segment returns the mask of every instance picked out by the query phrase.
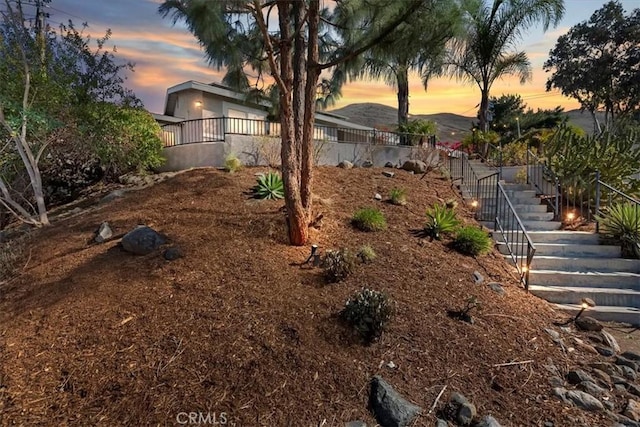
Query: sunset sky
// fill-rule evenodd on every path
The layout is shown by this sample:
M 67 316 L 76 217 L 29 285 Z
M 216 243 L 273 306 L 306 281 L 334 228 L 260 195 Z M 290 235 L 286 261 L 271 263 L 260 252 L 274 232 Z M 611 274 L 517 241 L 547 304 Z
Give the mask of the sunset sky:
M 223 73 L 209 67 L 195 38 L 180 24 L 173 26 L 169 19 L 163 19 L 156 11 L 162 0 L 53 0 L 48 9 L 50 25 L 56 26 L 71 19 L 76 25 L 86 21 L 89 25 L 86 32 L 96 38 L 102 36 L 108 27 L 113 31 L 112 41 L 117 49 L 117 58 L 135 63 L 135 73 L 129 75 L 127 84 L 143 101 L 147 109 L 153 112 L 163 112 L 166 88 L 188 80 L 204 82 L 219 82 Z M 552 108 L 559 105 L 568 110 L 579 107 L 577 103 L 556 93 L 545 92 L 546 75 L 541 67 L 559 36 L 567 32 L 571 26 L 586 20 L 606 2 L 599 0 L 565 0 L 566 10 L 565 17 L 558 27 L 549 29 L 545 34 L 538 28 L 530 31 L 519 47 L 527 53 L 533 68 L 533 80 L 522 86 L 516 79 L 499 81 L 494 84 L 491 94 L 495 97 L 505 93 L 519 93 L 530 108 Z M 428 92 L 424 91 L 417 77 L 410 90 L 410 114 L 427 114 L 447 112 L 471 116 L 475 114 L 480 95 L 477 87 L 446 78 L 435 79 L 430 82 Z M 397 107 L 395 90 L 379 82 L 365 81 L 349 84 L 343 88 L 343 96 L 335 108 L 354 103 L 374 102 Z M 627 12 L 640 5 L 639 0 L 621 0 L 622 5 Z

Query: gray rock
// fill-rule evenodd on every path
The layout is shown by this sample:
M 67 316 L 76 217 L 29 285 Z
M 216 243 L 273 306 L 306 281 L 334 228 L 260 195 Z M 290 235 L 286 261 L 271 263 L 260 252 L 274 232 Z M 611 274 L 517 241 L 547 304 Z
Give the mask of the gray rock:
M 96 233 L 94 240 L 97 243 L 103 243 L 108 240 L 113 236 L 113 233 L 108 223 L 109 222 L 103 222 L 100 226 Z
M 487 285 L 495 292 L 500 295 L 504 295 L 505 293 L 505 291 L 501 284 L 496 282 L 489 282 Z
M 614 383 L 614 388 L 616 391 L 625 392 L 626 390 L 626 384 L 624 384 L 616 383 L 615 385 Z
M 568 403 L 568 401 L 566 397 L 567 392 L 568 392 L 565 388 L 561 387 L 554 387 L 552 390 L 553 395 Z
M 638 371 L 638 364 L 633 361 L 630 360 L 623 357 L 618 356 L 615 361 L 615 364 L 621 366 L 626 366 L 634 370 L 634 371 Z
M 601 355 L 605 357 L 611 357 L 615 355 L 615 353 L 613 349 L 608 347 L 605 347 L 597 345 L 596 344 L 595 348 L 597 352 Z
M 427 170 L 427 166 L 425 162 L 418 160 L 408 160 L 402 165 L 401 169 L 415 173 L 425 173 Z
M 640 403 L 634 400 L 630 399 L 627 402 L 623 415 L 632 420 L 636 422 L 640 421 Z
M 593 331 L 597 332 L 602 330 L 603 328 L 602 324 L 594 318 L 587 316 L 582 316 L 574 321 L 577 328 L 583 331 Z
M 640 354 L 630 351 L 625 351 L 625 352 L 621 354 L 621 356 L 629 360 L 640 362 Z
M 448 404 L 450 409 L 449 408 L 449 412 L 455 414 L 455 420 L 458 425 L 462 426 L 466 426 L 471 425 L 473 418 L 477 415 L 477 411 L 475 405 L 468 401 L 466 397 L 460 393 L 454 392 L 451 396 Z
M 480 272 L 476 271 L 475 270 L 472 274 L 472 277 L 476 285 L 477 284 L 481 284 L 483 281 L 484 283 L 484 278 L 482 274 Z
M 565 395 L 566 399 L 570 401 L 580 408 L 589 411 L 600 411 L 604 409 L 603 405 L 598 399 L 591 395 L 582 391 L 570 390 Z
M 373 162 L 369 160 L 365 160 L 367 161 L 362 162 L 361 167 L 366 168 L 370 168 L 374 166 Z
M 590 382 L 595 383 L 595 380 L 588 374 L 584 370 L 576 369 L 578 370 L 569 371 L 566 376 L 569 383 L 574 384 L 579 384 L 586 381 Z
M 599 369 L 593 369 L 592 371 L 592 375 L 597 379 L 601 381 L 601 383 L 607 384 L 607 385 L 611 383 L 611 377 L 605 372 Z
M 167 249 L 163 252 L 163 256 L 165 260 L 172 261 L 182 258 L 184 255 L 183 251 L 178 247 L 171 247 Z
M 382 426 L 397 427 L 403 427 L 411 424 L 420 412 L 422 412 L 422 408 L 407 401 L 379 376 L 375 376 L 371 382 L 371 391 L 369 399 L 370 406 L 374 414 L 376 419 Z
M 609 417 L 618 422 L 618 423 L 624 427 L 638 427 L 640 426 L 640 422 L 633 421 L 633 420 L 629 418 L 624 415 L 615 413 L 608 413 Z
M 546 328 L 544 330 L 554 341 L 560 339 L 560 334 L 556 331 L 552 329 Z
M 437 418 L 436 421 L 435 427 L 449 427 L 449 425 L 447 421 L 442 419 Z
M 387 171 L 383 171 L 382 174 L 386 177 L 393 178 L 395 174 L 394 172 Z
M 602 400 L 601 402 L 605 408 L 607 410 L 612 411 L 616 408 L 615 407 L 614 403 L 610 400 Z
M 564 380 L 561 378 L 557 376 L 550 376 L 548 380 L 550 385 L 553 387 L 562 387 L 564 384 Z
M 623 372 L 624 377 L 630 380 L 634 381 L 636 380 L 638 376 L 636 372 L 634 370 L 627 366 L 622 365 L 621 368 Z
M 627 382 L 625 378 L 615 375 L 611 375 L 610 377 L 611 381 L 615 384 L 625 384 L 625 386 Z
M 345 427 L 367 427 L 367 425 L 364 421 L 358 420 L 354 421 L 346 422 Z
M 473 426 L 475 427 L 502 427 L 496 419 L 489 415 L 486 416 L 482 417 L 482 419 Z
M 609 333 L 605 330 L 603 329 L 600 333 L 605 343 L 617 353 L 621 351 L 616 339 Z
M 346 160 L 342 160 L 337 166 L 340 168 L 347 169 L 352 169 L 354 164 Z
M 113 191 L 105 196 L 100 200 L 100 203 L 106 203 L 112 201 L 116 199 L 121 198 L 125 195 L 125 191 L 121 189 L 118 189 Z
M 581 382 L 578 386 L 579 389 L 593 396 L 597 397 L 602 395 L 606 393 L 606 390 L 603 389 L 593 382 L 589 381 L 583 381 L 585 382 Z
M 146 226 L 138 226 L 138 227 L 126 234 L 122 239 L 122 246 L 125 251 L 138 255 L 146 255 L 158 249 L 162 245 L 166 243 L 165 237 L 161 235 L 151 228 Z
M 598 363 L 593 363 L 588 366 L 590 366 L 594 368 L 599 369 L 603 371 L 609 375 L 622 375 L 622 371 L 620 367 L 615 365 L 611 363 L 601 362 L 596 362 Z

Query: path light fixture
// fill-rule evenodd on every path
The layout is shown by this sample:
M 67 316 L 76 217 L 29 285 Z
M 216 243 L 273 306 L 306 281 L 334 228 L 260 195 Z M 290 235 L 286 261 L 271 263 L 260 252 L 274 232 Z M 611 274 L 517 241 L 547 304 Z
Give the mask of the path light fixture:
M 473 209 L 477 209 L 479 205 L 478 201 L 476 200 L 472 200 L 471 202 L 471 206 Z
M 312 262 L 313 266 L 317 266 L 319 265 L 320 257 L 318 253 L 317 255 L 318 245 L 314 243 L 311 247 L 311 251 L 309 256 L 303 264 L 303 265 Z
M 581 316 L 584 311 L 590 308 L 595 308 L 596 304 L 592 299 L 588 298 L 582 298 L 581 303 L 581 308 L 573 320 L 574 323 L 580 316 Z
M 567 222 L 571 222 L 575 220 L 576 216 L 575 212 L 568 212 L 566 215 L 566 220 Z

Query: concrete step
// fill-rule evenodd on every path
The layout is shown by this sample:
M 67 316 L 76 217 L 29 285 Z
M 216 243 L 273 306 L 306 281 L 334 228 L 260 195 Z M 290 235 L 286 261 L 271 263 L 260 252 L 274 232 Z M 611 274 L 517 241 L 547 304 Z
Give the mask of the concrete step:
M 529 285 L 529 292 L 550 302 L 558 304 L 578 304 L 582 298 L 591 298 L 596 304 L 596 306 L 601 306 L 640 307 L 640 291 L 625 289 L 599 288 L 542 286 L 538 285 Z
M 508 183 L 504 183 L 503 181 L 503 188 L 507 191 L 520 191 L 533 190 L 532 185 L 530 184 L 524 184 Z
M 563 223 L 556 221 L 539 221 L 521 220 L 527 232 L 534 231 L 548 231 L 559 230 Z
M 515 210 L 518 214 L 528 212 L 532 212 L 543 213 L 547 212 L 547 206 L 543 204 L 538 203 L 536 204 L 514 204 L 513 206 Z
M 519 198 L 523 199 L 526 198 L 536 198 L 536 191 L 532 190 L 508 190 L 504 189 L 506 190 L 505 192 L 510 199 Z
M 581 244 L 599 244 L 599 237 L 597 233 L 574 231 L 559 231 L 528 231 L 528 233 L 534 243 L 558 243 Z
M 607 245 L 596 245 L 590 244 L 586 245 L 582 245 L 551 243 L 533 243 L 536 249 L 535 256 L 549 256 L 572 257 L 589 257 L 616 258 L 621 256 L 621 250 L 619 246 Z M 499 242 L 498 247 L 502 254 L 507 254 L 508 249 L 504 242 Z
M 530 270 L 558 270 L 563 271 L 592 272 L 617 272 L 640 273 L 640 260 L 617 258 L 590 258 L 570 257 L 548 256 L 534 256 Z
M 640 325 L 640 309 L 633 307 L 601 306 L 595 306 L 597 307 L 587 310 L 582 314 L 603 321 L 609 321 L 625 323 L 633 325 Z M 566 311 L 573 315 L 577 314 L 580 309 L 580 305 L 570 304 L 557 304 L 556 308 Z
M 577 287 L 581 286 L 591 288 L 609 288 L 630 289 L 640 291 L 640 274 L 625 272 L 577 272 L 573 271 L 541 270 L 538 269 L 529 271 L 529 285 L 556 286 L 562 286 Z
M 523 221 L 552 221 L 554 216 L 554 212 L 519 212 L 516 210 L 519 218 Z

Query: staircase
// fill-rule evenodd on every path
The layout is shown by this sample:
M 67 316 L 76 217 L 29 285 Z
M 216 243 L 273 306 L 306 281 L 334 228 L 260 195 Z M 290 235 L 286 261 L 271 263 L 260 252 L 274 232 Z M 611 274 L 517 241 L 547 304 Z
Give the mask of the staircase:
M 620 246 L 599 245 L 599 236 L 594 233 L 569 231 L 560 231 L 561 223 L 553 220 L 553 212 L 547 212 L 547 205 L 536 195 L 536 191 L 529 185 L 522 184 L 504 183 L 505 191 L 536 249 L 529 273 L 529 291 L 535 295 L 555 304 L 560 308 L 571 312 L 578 312 L 581 298 L 590 298 L 596 303 L 596 307 L 588 310 L 589 315 L 600 320 L 621 322 L 640 325 L 640 260 L 621 259 Z M 471 166 L 479 177 L 486 176 L 496 171 L 477 161 L 470 161 Z M 509 252 L 500 232 L 493 232 L 499 249 L 510 261 Z M 479 204 L 489 208 L 495 207 L 495 198 L 488 197 L 479 200 Z M 494 221 L 480 221 L 483 225 L 490 229 L 494 228 Z

